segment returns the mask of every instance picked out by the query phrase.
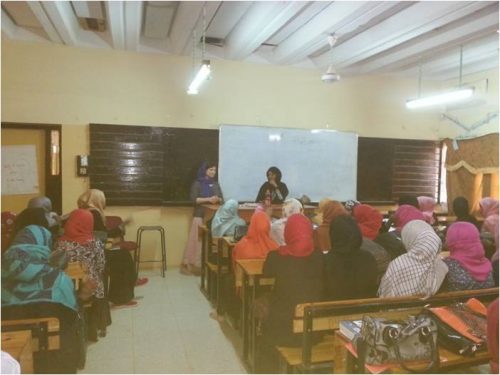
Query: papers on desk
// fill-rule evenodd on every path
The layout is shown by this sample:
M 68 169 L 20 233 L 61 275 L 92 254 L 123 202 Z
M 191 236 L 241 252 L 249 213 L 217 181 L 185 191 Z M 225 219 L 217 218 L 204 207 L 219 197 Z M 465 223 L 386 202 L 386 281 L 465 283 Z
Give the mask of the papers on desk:
M 339 331 L 348 339 L 352 341 L 356 335 L 360 334 L 361 330 L 362 322 L 362 320 L 343 320 L 339 322 Z
M 248 203 L 243 203 L 239 205 L 239 208 L 255 208 L 260 204 L 252 202 L 246 202 Z

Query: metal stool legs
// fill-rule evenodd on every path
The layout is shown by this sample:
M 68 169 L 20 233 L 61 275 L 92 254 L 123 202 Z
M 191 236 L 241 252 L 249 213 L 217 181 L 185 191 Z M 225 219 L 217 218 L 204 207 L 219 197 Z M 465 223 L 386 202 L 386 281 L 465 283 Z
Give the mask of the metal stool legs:
M 136 269 L 136 273 L 138 274 L 139 268 L 139 263 L 152 262 L 162 262 L 162 277 L 165 277 L 165 272 L 167 268 L 166 261 L 165 231 L 162 226 L 140 226 L 137 231 L 137 239 L 136 241 L 137 245 L 137 249 L 134 254 L 134 260 Z M 159 260 L 145 260 L 141 261 L 140 259 L 141 245 L 142 235 L 144 231 L 157 231 L 160 233 L 161 241 L 161 248 L 162 254 L 161 252 L 162 257 L 161 261 Z

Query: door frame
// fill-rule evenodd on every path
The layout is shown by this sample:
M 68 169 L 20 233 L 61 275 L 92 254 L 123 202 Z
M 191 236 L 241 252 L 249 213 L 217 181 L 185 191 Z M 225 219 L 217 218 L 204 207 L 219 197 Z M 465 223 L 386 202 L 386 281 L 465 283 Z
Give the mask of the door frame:
M 62 214 L 62 133 L 62 126 L 54 124 L 39 124 L 27 123 L 5 122 L 1 122 L 1 129 L 32 130 L 44 130 L 45 136 L 45 153 L 44 157 L 45 169 L 45 195 L 51 199 L 53 211 Z M 51 131 L 58 131 L 59 145 L 59 175 L 51 175 Z

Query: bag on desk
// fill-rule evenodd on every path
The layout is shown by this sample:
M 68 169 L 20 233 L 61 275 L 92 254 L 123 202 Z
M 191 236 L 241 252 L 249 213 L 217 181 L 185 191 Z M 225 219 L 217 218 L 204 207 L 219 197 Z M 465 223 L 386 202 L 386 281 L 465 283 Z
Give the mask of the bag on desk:
M 400 321 L 388 320 L 381 318 L 375 318 L 368 316 L 363 317 L 361 332 L 358 338 L 354 341 L 360 363 L 363 369 L 365 363 L 376 365 L 388 363 L 395 363 L 400 365 L 404 369 L 410 372 L 415 372 L 406 366 L 405 362 L 410 361 L 429 361 L 428 366 L 424 371 L 433 370 L 438 362 L 437 333 L 437 327 L 434 321 L 430 317 L 423 315 L 411 316 L 405 321 Z M 418 372 L 423 372 L 420 368 Z
M 438 340 L 440 345 L 457 354 L 468 356 L 473 356 L 477 351 L 486 350 L 486 330 L 487 326 L 486 313 L 486 308 L 481 302 L 473 298 L 465 303 L 456 303 L 449 306 L 432 308 L 427 308 L 427 313 L 435 322 L 438 328 Z
M 248 230 L 248 226 L 246 225 L 236 225 L 234 229 L 234 234 L 233 236 L 235 241 L 238 241 L 246 235 Z

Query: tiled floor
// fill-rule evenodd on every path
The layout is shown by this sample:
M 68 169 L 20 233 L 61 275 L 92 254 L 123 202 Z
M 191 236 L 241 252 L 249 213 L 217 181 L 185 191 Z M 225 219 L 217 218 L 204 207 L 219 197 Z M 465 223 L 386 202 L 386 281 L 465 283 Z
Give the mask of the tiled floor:
M 177 268 L 172 267 L 167 271 L 165 279 L 161 277 L 159 271 L 141 272 L 141 276 L 149 276 L 150 282 L 144 286 L 136 288 L 135 293 L 139 303 L 138 307 L 112 310 L 112 323 L 105 338 L 100 338 L 98 342 L 90 344 L 88 348 L 86 367 L 78 373 L 242 373 L 246 372 L 231 341 L 226 338 L 218 322 L 208 317 L 212 310 L 207 300 L 199 290 L 199 278 L 180 274 Z

